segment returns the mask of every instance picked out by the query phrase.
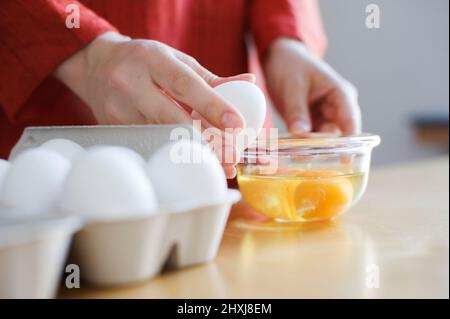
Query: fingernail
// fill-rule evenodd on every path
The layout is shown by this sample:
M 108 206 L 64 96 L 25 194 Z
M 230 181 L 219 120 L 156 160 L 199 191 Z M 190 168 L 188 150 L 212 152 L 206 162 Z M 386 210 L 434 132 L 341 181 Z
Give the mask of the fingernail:
M 311 130 L 311 126 L 309 122 L 304 120 L 298 120 L 290 125 L 290 130 L 296 132 L 308 132 Z
M 231 172 L 232 173 L 228 175 L 227 178 L 228 179 L 232 179 L 236 177 L 237 173 L 236 167 L 235 169 L 234 166 Z
M 235 178 L 237 176 L 237 172 L 236 168 L 233 169 L 232 178 Z
M 242 128 L 243 126 L 243 122 L 241 118 L 237 114 L 230 112 L 225 112 L 221 120 L 222 127 L 225 129 L 230 128 L 230 129 L 237 128 Z
M 249 76 L 248 77 L 250 80 L 250 82 L 255 83 L 256 81 L 256 75 L 252 73 L 244 73 L 245 76 Z

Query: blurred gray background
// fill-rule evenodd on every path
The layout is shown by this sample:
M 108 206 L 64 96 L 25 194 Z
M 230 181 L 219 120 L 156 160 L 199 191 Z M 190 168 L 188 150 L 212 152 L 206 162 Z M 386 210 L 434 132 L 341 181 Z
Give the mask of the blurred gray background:
M 416 159 L 448 152 L 448 140 L 444 147 L 441 141 L 432 142 L 439 134 L 431 134 L 431 142 L 421 142 L 417 137 L 417 131 L 412 124 L 415 117 L 432 117 L 440 121 L 447 121 L 447 139 L 448 137 L 449 89 L 449 0 L 443 0 L 337 0 L 321 0 L 320 4 L 329 44 L 326 60 L 342 74 L 357 86 L 359 90 L 365 131 L 379 134 L 382 138 L 382 144 L 374 153 L 374 164 L 381 164 Z M 377 4 L 381 10 L 380 29 L 368 29 L 365 24 L 366 14 L 366 6 L 371 3 Z M 432 119 L 431 128 L 436 127 Z

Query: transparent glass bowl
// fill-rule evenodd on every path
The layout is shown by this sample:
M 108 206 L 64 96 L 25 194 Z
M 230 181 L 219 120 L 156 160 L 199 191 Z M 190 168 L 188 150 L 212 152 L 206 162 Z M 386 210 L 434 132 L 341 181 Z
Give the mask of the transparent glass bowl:
M 364 134 L 346 137 L 337 137 L 319 133 L 311 134 L 300 137 L 288 136 L 277 139 L 260 140 L 242 154 L 241 161 L 238 165 L 238 173 L 237 177 L 240 190 L 246 202 L 253 208 L 269 217 L 278 221 L 289 221 L 298 222 L 330 220 L 345 212 L 360 200 L 365 190 L 368 179 L 372 149 L 380 143 L 379 135 Z

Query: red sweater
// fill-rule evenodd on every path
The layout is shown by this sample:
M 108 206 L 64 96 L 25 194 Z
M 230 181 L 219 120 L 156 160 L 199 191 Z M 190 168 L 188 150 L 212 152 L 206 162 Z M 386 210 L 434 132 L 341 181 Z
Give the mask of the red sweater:
M 250 30 L 261 56 L 276 37 L 291 37 L 305 42 L 315 53 L 322 54 L 325 42 L 316 0 L 228 0 L 224 1 L 202 0 L 142 0 L 136 1 L 108 0 L 3 0 L 0 6 L 0 158 L 6 158 L 25 126 L 96 124 L 95 120 L 87 106 L 65 86 L 52 76 L 53 71 L 66 59 L 104 32 L 114 30 L 134 38 L 145 38 L 158 40 L 193 56 L 204 66 L 220 76 L 229 76 L 248 71 L 246 37 Z M 78 4 L 80 11 L 80 29 L 68 29 L 65 24 L 67 4 Z

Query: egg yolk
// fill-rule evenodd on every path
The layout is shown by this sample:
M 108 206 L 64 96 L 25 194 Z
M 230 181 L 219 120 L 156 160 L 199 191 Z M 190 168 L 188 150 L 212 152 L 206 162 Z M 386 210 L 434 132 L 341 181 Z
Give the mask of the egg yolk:
M 280 180 L 275 180 L 250 176 L 250 177 L 238 177 L 239 188 L 245 199 L 252 207 L 272 218 L 284 218 L 286 214 L 291 209 L 288 202 L 286 200 L 286 194 L 290 191 L 288 183 L 286 183 Z
M 346 176 L 334 171 L 297 171 L 296 173 L 283 176 L 238 175 L 239 186 L 244 198 L 252 207 L 270 217 L 285 220 L 307 221 L 331 219 L 335 217 L 345 210 L 351 203 L 355 193 L 352 181 L 361 178 L 360 176 Z
M 294 193 L 294 199 L 296 214 L 303 219 L 308 220 L 323 220 L 333 218 L 343 211 L 351 202 L 353 195 L 353 188 L 351 183 L 347 180 L 343 178 L 334 178 L 336 179 L 313 180 L 300 182 Z

